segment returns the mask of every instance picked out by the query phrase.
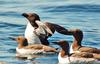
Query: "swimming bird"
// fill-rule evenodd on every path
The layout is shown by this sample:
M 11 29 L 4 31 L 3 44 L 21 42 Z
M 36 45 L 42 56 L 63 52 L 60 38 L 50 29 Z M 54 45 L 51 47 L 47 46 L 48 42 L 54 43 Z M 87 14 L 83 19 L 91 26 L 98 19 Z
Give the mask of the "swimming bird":
M 69 51 L 70 51 L 69 48 L 69 43 L 66 41 L 61 41 L 54 43 L 58 45 L 61 47 L 61 51 L 59 52 L 58 59 L 59 63 L 63 64 L 74 63 L 82 63 L 80 64 L 85 63 L 90 63 L 96 61 L 97 61 L 96 56 L 95 54 L 87 53 L 88 52 L 75 53 L 70 54 Z M 98 56 L 100 56 L 99 54 Z M 99 57 L 99 59 L 100 59 L 100 58 Z
M 25 37 L 26 39 L 27 37 L 28 43 L 29 45 L 34 44 L 40 44 L 49 45 L 49 43 L 47 39 L 47 38 L 53 34 L 54 33 L 54 29 L 50 29 L 46 24 L 47 23 L 40 22 L 40 19 L 38 15 L 34 13 L 23 13 L 22 16 L 23 16 L 29 20 L 27 26 L 25 30 L 25 35 L 24 33 Z
M 78 29 L 79 30 L 77 30 L 73 33 L 74 39 L 73 43 L 72 44 L 70 49 L 70 53 L 79 52 L 84 52 L 95 53 L 100 54 L 100 49 L 94 48 L 92 47 L 82 46 L 81 41 L 82 43 L 83 36 L 83 32 L 82 31 Z
M 41 54 L 39 53 L 43 54 L 46 53 L 47 54 L 52 53 L 50 54 L 54 53 L 52 54 L 57 53 L 57 49 L 52 47 L 40 44 L 38 44 L 28 45 L 27 39 L 26 38 L 22 36 L 18 36 L 17 38 L 12 38 L 12 39 L 17 41 L 18 43 L 18 47 L 16 47 L 16 52 L 19 54 Z

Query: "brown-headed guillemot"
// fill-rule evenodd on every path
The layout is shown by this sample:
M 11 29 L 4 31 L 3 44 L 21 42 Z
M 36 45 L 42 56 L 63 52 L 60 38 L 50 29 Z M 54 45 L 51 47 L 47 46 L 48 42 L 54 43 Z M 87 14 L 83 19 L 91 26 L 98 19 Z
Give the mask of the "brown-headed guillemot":
M 69 50 L 70 52 L 69 47 L 70 49 L 69 44 L 67 41 L 61 41 L 57 42 L 53 42 L 56 44 L 60 46 L 61 47 L 61 51 L 59 53 L 58 58 L 59 64 L 64 64 L 75 63 L 80 64 L 85 63 L 83 64 L 92 63 L 95 61 L 95 62 L 99 62 L 98 59 L 100 59 L 100 55 L 100 54 L 94 54 L 86 52 L 76 53 L 70 53 Z M 97 57 L 98 55 L 99 57 Z
M 16 51 L 19 56 L 21 55 L 25 56 L 23 55 L 28 55 L 41 54 L 54 54 L 58 52 L 57 48 L 55 48 L 48 46 L 40 44 L 38 44 L 28 45 L 27 39 L 26 38 L 22 36 L 18 36 L 17 38 L 10 38 L 17 41 L 18 45 L 18 47 L 16 47 Z

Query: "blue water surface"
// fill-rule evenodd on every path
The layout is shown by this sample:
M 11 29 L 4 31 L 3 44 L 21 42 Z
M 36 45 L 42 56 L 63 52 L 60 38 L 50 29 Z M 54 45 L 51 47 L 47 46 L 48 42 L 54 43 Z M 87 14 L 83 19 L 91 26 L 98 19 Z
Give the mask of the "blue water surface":
M 32 60 L 22 60 L 15 58 L 15 52 L 16 54 L 15 48 L 17 47 L 17 43 L 16 42 L 11 40 L 9 37 L 16 37 L 20 35 L 23 35 L 25 30 L 26 25 L 28 21 L 27 19 L 22 16 L 21 15 L 21 14 L 26 12 L 27 13 L 37 13 L 40 17 L 43 22 L 46 21 L 58 24 L 66 28 L 67 29 L 80 29 L 82 30 L 84 34 L 84 38 L 82 42 L 82 45 L 89 46 L 93 47 L 100 48 L 100 1 L 98 0 L 64 0 L 0 0 L 0 61 L 3 61 L 9 64 L 56 64 L 58 63 L 57 56 L 58 55 L 52 56 L 51 56 L 40 58 L 36 58 L 31 61 Z M 64 40 L 68 40 L 70 43 L 71 44 L 73 40 L 73 37 L 71 36 L 62 35 L 56 32 L 53 36 L 48 39 L 50 42 L 53 41 Z

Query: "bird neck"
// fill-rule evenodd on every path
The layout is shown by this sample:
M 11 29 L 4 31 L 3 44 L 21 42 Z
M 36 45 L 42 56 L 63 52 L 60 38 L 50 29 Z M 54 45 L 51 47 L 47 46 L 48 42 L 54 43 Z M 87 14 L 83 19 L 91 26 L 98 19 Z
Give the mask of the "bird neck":
M 69 49 L 66 49 L 66 47 L 63 47 L 61 51 L 60 50 L 61 56 L 62 57 L 71 55 L 69 53 Z
M 81 42 L 75 41 L 74 41 L 72 45 L 73 50 L 74 49 L 81 46 Z
M 38 23 L 37 25 L 36 20 L 32 20 L 34 21 L 30 21 L 30 24 L 33 26 L 31 27 L 38 28 Z
M 25 40 L 21 42 L 18 44 L 18 48 L 22 48 L 29 45 L 28 44 L 27 39 L 26 38 Z
M 21 48 L 26 47 L 22 44 L 19 44 L 18 47 L 19 48 Z

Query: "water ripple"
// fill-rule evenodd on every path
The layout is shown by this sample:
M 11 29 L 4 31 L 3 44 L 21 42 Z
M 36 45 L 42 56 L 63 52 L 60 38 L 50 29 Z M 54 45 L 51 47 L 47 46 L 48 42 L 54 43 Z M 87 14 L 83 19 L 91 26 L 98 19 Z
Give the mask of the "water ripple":
M 20 16 L 21 18 L 21 13 L 16 12 L 12 11 L 7 11 L 9 12 L 0 12 L 0 16 L 6 16 L 10 17 L 8 16 L 15 17 L 19 17 Z
M 0 22 L 0 28 L 4 27 L 2 28 L 7 27 L 21 27 L 25 25 L 23 25 L 13 24 L 5 22 Z
M 7 4 L 5 5 L 10 4 L 19 4 L 17 3 L 21 4 L 21 2 L 15 1 L 0 1 L 0 5 L 3 5 Z
M 61 6 L 46 6 L 40 7 L 43 9 L 45 9 L 45 12 L 100 12 L 100 5 L 65 5 Z

